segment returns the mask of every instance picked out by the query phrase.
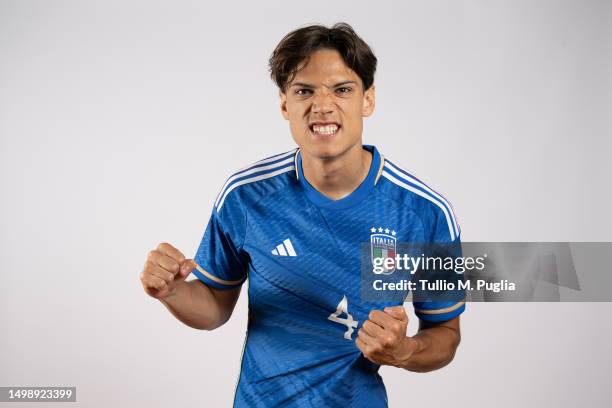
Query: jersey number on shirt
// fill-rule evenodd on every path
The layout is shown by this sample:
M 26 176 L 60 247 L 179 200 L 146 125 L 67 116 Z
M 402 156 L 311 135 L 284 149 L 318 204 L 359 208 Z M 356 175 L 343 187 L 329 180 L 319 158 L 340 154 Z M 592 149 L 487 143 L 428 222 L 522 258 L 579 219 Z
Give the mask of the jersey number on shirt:
M 351 336 L 354 330 L 358 325 L 358 321 L 354 320 L 351 314 L 348 313 L 348 302 L 345 294 L 342 299 L 338 305 L 336 311 L 329 316 L 328 319 L 334 322 L 342 324 L 347 326 L 347 330 L 344 334 L 344 338 L 350 340 L 352 339 Z M 342 318 L 339 316 L 343 313 L 346 314 L 347 318 Z

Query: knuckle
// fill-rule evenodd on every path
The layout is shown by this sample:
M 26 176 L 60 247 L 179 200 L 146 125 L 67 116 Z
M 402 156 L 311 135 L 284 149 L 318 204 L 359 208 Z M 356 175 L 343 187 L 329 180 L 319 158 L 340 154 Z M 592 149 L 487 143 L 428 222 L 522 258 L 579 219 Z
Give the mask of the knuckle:
M 389 337 L 385 335 L 380 338 L 379 341 L 381 348 L 383 347 L 387 347 L 390 345 L 389 338 Z
M 163 242 L 159 244 L 158 243 L 157 250 L 163 250 L 168 248 L 169 246 L 170 245 L 166 242 Z
M 156 258 L 158 253 L 157 250 L 151 250 L 153 251 L 149 251 L 147 255 L 147 259 L 148 261 L 152 261 Z

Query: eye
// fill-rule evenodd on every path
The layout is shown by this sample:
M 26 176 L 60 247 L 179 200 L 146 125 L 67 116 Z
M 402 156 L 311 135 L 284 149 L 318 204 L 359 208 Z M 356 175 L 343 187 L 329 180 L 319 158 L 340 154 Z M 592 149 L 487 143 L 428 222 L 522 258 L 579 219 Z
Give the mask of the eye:
M 351 92 L 352 92 L 352 88 L 348 87 L 341 87 L 336 89 L 336 92 L 340 94 L 347 94 Z
M 300 88 L 295 91 L 295 94 L 299 96 L 304 96 L 312 92 L 310 89 L 304 88 Z

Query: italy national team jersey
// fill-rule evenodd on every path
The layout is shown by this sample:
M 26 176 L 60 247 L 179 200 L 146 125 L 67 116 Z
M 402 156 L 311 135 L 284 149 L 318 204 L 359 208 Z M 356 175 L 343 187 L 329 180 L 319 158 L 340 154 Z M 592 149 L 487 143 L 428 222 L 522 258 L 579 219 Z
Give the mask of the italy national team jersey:
M 248 279 L 249 316 L 245 345 L 234 403 L 234 407 L 387 407 L 386 391 L 376 365 L 365 358 L 355 344 L 357 333 L 371 310 L 403 304 L 402 300 L 394 302 L 365 302 L 360 297 L 360 243 L 371 241 L 372 234 L 380 232 L 402 242 L 459 242 L 460 230 L 450 205 L 442 196 L 384 157 L 372 146 L 363 146 L 373 155 L 368 177 L 350 195 L 338 200 L 331 200 L 314 189 L 303 176 L 299 149 L 264 159 L 232 175 L 223 186 L 215 202 L 211 217 L 195 257 L 197 267 L 194 274 L 207 285 L 221 289 L 237 288 Z M 438 322 L 452 319 L 464 311 L 464 301 L 414 303 L 416 315 L 422 320 Z

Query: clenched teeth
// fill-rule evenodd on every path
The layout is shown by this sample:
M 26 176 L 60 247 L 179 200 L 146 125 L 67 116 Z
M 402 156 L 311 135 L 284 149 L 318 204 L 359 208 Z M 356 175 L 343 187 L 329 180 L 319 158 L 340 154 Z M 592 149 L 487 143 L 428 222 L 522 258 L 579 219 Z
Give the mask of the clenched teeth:
M 333 125 L 328 125 L 322 126 L 316 125 L 312 126 L 313 132 L 324 135 L 331 135 L 336 133 L 338 129 L 337 125 L 331 124 Z

